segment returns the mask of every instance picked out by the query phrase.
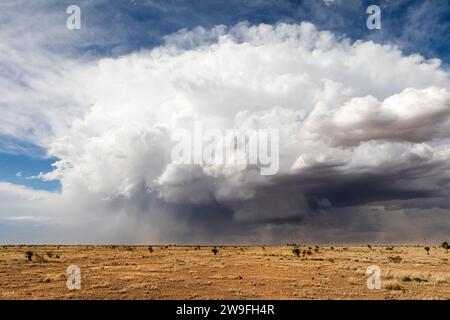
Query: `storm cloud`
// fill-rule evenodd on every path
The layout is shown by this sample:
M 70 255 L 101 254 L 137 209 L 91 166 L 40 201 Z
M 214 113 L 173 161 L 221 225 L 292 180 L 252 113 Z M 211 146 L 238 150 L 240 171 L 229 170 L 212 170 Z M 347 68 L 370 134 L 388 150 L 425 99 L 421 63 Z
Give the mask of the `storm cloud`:
M 394 45 L 382 45 L 369 41 L 353 41 L 318 29 L 312 23 L 265 25 L 241 24 L 230 27 L 220 26 L 210 29 L 183 30 L 166 36 L 164 45 L 118 57 L 75 62 L 65 58 L 63 72 L 51 70 L 49 76 L 32 78 L 29 83 L 35 96 L 52 102 L 44 114 L 30 107 L 20 116 L 25 120 L 15 123 L 3 117 L 0 133 L 24 136 L 27 130 L 34 133 L 33 142 L 47 149 L 50 156 L 58 158 L 53 171 L 41 174 L 35 178 L 60 181 L 63 189 L 59 194 L 39 192 L 39 197 L 27 197 L 33 207 L 75 230 L 89 224 L 83 235 L 72 239 L 131 242 L 158 241 L 237 243 L 242 242 L 329 241 L 417 241 L 426 237 L 438 239 L 448 235 L 450 203 L 448 199 L 450 188 L 450 76 L 437 59 L 427 60 L 419 55 L 406 55 Z M 280 131 L 280 172 L 275 176 L 261 176 L 258 168 L 226 165 L 189 165 L 174 163 L 169 156 L 174 145 L 170 134 L 178 129 L 190 130 L 197 121 L 207 128 L 223 130 L 276 129 Z M 32 190 L 0 185 L 10 193 L 30 194 Z M 31 209 L 18 203 L 12 211 L 22 216 Z M 8 97 L 23 95 L 21 88 L 12 88 Z M 12 107 L 4 110 L 5 114 L 13 114 Z

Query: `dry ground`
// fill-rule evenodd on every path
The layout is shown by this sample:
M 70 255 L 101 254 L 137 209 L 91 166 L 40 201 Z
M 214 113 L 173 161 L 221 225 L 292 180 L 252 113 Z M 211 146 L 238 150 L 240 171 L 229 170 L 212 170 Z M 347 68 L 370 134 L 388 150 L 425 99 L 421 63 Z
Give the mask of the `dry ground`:
M 423 246 L 395 246 L 390 251 L 388 246 L 372 246 L 339 247 L 321 246 L 315 253 L 315 247 L 311 245 L 311 254 L 298 257 L 293 254 L 292 247 L 218 247 L 217 256 L 212 253 L 212 247 L 162 246 L 153 246 L 153 252 L 148 251 L 148 246 L 0 246 L 0 299 L 450 299 L 450 254 L 444 249 L 434 245 L 427 255 Z M 74 264 L 81 267 L 82 289 L 69 291 L 66 286 L 66 267 Z M 366 285 L 367 277 L 365 273 L 368 266 L 376 264 L 382 271 L 381 290 L 369 290 Z M 30 262 L 25 254 L 28 250 L 34 253 Z M 308 246 L 300 246 L 301 250 L 308 250 Z

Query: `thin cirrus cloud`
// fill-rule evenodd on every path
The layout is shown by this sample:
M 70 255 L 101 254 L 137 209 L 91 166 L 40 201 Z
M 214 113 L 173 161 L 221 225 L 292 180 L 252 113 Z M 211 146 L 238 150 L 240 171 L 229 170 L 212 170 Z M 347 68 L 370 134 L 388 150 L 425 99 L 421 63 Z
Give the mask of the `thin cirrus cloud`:
M 310 23 L 288 24 L 258 24 L 240 23 L 230 27 L 220 26 L 179 31 L 166 36 L 161 46 L 116 57 L 73 60 L 59 55 L 56 68 L 42 69 L 33 77 L 28 69 L 25 87 L 17 76 L 4 103 L 1 133 L 30 141 L 45 148 L 49 156 L 58 158 L 53 170 L 33 177 L 61 181 L 61 193 L 38 191 L 5 183 L 0 184 L 1 216 L 11 228 L 25 222 L 38 221 L 41 232 L 49 235 L 46 240 L 58 242 L 94 241 L 272 242 L 300 239 L 307 241 L 417 241 L 425 237 L 438 239 L 448 234 L 448 194 L 450 189 L 449 146 L 450 86 L 449 75 L 437 59 L 427 60 L 419 55 L 406 55 L 397 47 L 363 40 L 354 42 L 318 28 Z M 280 174 L 262 177 L 254 168 L 230 168 L 222 166 L 182 165 L 171 162 L 171 133 L 180 128 L 189 130 L 196 121 L 208 128 L 241 130 L 271 128 L 280 129 Z M 20 103 L 24 106 L 19 115 L 13 107 Z M 34 242 L 43 237 L 27 238 L 24 232 L 23 239 Z M 35 99 L 36 104 L 21 99 Z M 12 121 L 18 115 L 22 121 Z M 60 230 L 71 230 L 62 235 Z

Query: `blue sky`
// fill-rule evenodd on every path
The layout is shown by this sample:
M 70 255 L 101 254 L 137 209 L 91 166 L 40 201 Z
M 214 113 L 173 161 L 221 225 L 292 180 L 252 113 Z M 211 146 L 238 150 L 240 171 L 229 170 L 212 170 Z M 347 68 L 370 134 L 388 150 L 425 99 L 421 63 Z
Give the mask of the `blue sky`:
M 41 172 L 47 172 L 51 170 L 51 164 L 58 160 L 55 158 L 42 158 L 25 155 L 18 155 L 3 153 L 0 158 L 0 176 L 2 177 L 2 181 L 21 185 L 25 185 L 37 189 L 42 189 L 52 191 L 60 191 L 61 187 L 59 181 L 43 181 L 39 179 L 30 179 L 29 177 L 35 176 Z
M 383 43 L 396 43 L 409 52 L 418 52 L 427 57 L 438 57 L 448 63 L 450 56 L 448 35 L 450 31 L 450 4 L 446 1 L 394 0 L 377 1 L 357 0 L 338 0 L 326 6 L 325 1 L 315 0 L 292 1 L 282 0 L 257 0 L 203 1 L 199 0 L 187 1 L 144 1 L 130 0 L 128 1 L 102 1 L 86 12 L 84 19 L 84 23 L 94 23 L 104 30 L 106 37 L 113 39 L 108 46 L 93 47 L 101 54 L 121 54 L 141 48 L 148 48 L 154 45 L 160 44 L 163 36 L 184 28 L 191 29 L 197 26 L 208 28 L 221 24 L 228 26 L 244 21 L 254 24 L 264 23 L 271 24 L 279 22 L 296 23 L 308 21 L 325 30 L 330 30 L 337 34 L 344 35 L 354 40 L 361 39 L 370 39 Z M 382 30 L 371 31 L 366 28 L 366 8 L 373 3 L 379 5 L 382 10 Z M 89 1 L 79 1 L 81 7 Z

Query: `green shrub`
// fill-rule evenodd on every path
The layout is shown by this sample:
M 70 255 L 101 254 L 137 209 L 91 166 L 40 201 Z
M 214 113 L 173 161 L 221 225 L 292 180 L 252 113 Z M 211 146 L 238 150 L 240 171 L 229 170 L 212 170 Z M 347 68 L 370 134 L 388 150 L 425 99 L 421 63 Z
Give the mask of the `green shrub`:
M 32 258 L 34 254 L 33 251 L 27 251 L 25 254 L 25 256 L 28 261 L 32 261 Z
M 300 255 L 301 251 L 297 246 L 292 249 L 293 254 L 297 256 L 298 258 Z

